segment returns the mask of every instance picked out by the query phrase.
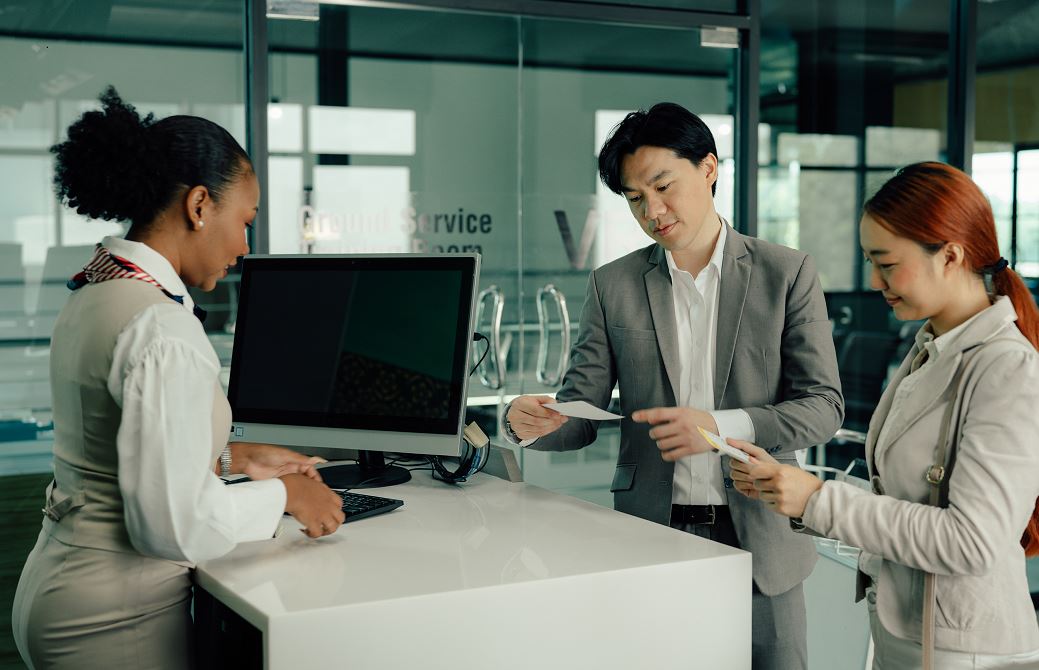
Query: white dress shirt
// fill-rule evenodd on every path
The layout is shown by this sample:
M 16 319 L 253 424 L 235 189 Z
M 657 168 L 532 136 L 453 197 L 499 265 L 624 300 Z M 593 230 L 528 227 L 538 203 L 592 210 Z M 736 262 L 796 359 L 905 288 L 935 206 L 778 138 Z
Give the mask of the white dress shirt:
M 179 276 L 165 257 L 144 244 L 106 236 L 102 244 L 113 253 L 136 264 L 171 293 L 184 297 L 183 307 L 172 300 L 149 307 L 136 316 L 118 336 L 107 387 L 123 413 L 117 438 L 119 486 L 124 499 L 126 527 L 135 547 L 147 554 L 194 563 L 224 555 L 239 542 L 272 538 L 284 511 L 287 491 L 279 478 L 227 486 L 214 474 L 214 433 L 222 430 L 224 442 L 229 434 L 230 409 L 217 381 L 221 364 L 201 325 L 192 312 L 194 304 Z
M 679 354 L 679 406 L 691 407 L 709 412 L 717 423 L 720 435 L 753 442 L 756 434 L 748 413 L 741 409 L 715 411 L 714 386 L 719 291 L 721 282 L 723 249 L 727 234 L 727 225 L 723 223 L 710 260 L 695 278 L 688 272 L 678 268 L 670 251 L 665 253 L 671 278 L 677 330 L 676 334 Z M 727 504 L 719 453 L 713 451 L 684 457 L 675 462 L 672 500 L 673 504 L 716 505 Z

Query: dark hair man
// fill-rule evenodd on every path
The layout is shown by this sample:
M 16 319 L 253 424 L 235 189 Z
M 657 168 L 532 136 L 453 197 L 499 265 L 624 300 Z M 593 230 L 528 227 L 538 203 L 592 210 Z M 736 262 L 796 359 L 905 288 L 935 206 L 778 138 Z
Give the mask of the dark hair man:
M 816 561 L 814 545 L 761 503 L 738 494 L 732 487 L 728 458 L 713 451 L 696 429 L 701 426 L 724 437 L 748 440 L 765 448 L 779 461 L 796 464 L 795 451 L 830 439 L 843 420 L 843 400 L 823 293 L 811 258 L 804 253 L 739 234 L 716 213 L 713 198 L 719 166 L 713 135 L 700 118 L 676 104 L 659 103 L 647 111 L 632 112 L 617 126 L 599 154 L 601 181 L 627 199 L 632 215 L 654 243 L 592 271 L 571 364 L 555 400 L 584 400 L 605 409 L 617 384 L 623 413 L 620 451 L 613 486 L 615 509 L 753 552 L 753 668 L 806 668 L 806 617 L 802 584 Z M 546 396 L 523 396 L 512 402 L 505 413 L 505 434 L 516 443 L 540 450 L 580 449 L 596 439 L 596 423 L 580 419 L 569 420 L 542 405 L 553 400 Z

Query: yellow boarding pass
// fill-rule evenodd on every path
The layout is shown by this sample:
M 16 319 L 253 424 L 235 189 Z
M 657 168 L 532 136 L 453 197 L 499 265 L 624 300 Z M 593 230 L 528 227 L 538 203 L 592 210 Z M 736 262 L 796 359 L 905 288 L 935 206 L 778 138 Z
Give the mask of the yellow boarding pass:
M 750 456 L 745 452 L 729 445 L 719 436 L 705 429 L 701 426 L 698 426 L 698 430 L 705 439 L 712 447 L 726 455 L 746 463 L 750 463 Z

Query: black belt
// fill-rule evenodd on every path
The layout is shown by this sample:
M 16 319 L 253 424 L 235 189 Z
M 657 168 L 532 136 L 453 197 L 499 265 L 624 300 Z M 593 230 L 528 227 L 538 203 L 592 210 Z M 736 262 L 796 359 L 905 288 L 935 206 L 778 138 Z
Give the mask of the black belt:
M 686 505 L 672 504 L 671 509 L 671 524 L 694 524 L 713 525 L 721 518 L 729 515 L 729 507 L 725 505 Z

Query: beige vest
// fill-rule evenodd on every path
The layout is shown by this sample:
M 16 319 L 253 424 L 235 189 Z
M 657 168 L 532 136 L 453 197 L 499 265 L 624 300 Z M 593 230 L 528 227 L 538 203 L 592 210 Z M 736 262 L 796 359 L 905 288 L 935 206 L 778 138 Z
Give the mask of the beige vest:
M 156 286 L 134 279 L 115 279 L 96 284 L 89 284 L 74 292 L 58 318 L 52 335 L 50 368 L 54 424 L 54 481 L 48 488 L 48 499 L 45 508 L 44 529 L 64 544 L 115 551 L 136 553 L 126 529 L 123 504 L 118 482 L 118 458 L 116 442 L 122 411 L 108 390 L 107 383 L 118 336 L 135 317 L 150 306 L 172 301 Z M 213 433 L 213 462 L 227 442 L 231 419 L 229 404 L 218 386 L 212 415 Z M 183 417 L 185 421 L 204 420 L 209 417 Z

